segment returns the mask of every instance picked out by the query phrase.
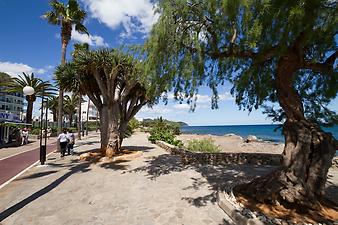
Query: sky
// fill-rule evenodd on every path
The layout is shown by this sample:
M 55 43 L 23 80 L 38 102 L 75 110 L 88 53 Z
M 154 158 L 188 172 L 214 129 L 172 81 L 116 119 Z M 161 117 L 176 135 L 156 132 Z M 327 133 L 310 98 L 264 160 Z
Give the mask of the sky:
M 49 24 L 41 17 L 42 13 L 50 11 L 49 0 L 0 0 L 0 25 L 1 29 L 0 42 L 0 71 L 5 72 L 13 76 L 17 76 L 23 72 L 29 73 L 33 72 L 39 77 L 45 80 L 52 80 L 54 68 L 61 62 L 61 49 L 60 28 Z M 73 32 L 71 41 L 67 50 L 67 60 L 71 59 L 70 54 L 73 50 L 73 43 L 87 43 L 93 48 L 101 48 L 105 47 L 116 48 L 122 45 L 141 44 L 145 41 L 153 24 L 157 21 L 159 15 L 154 13 L 154 8 L 150 0 L 79 0 L 81 5 L 88 13 L 85 24 L 91 36 Z M 252 124 L 268 124 L 272 122 L 259 110 L 249 113 L 245 111 L 240 111 L 236 105 L 234 99 L 230 94 L 231 85 L 226 83 L 219 88 L 220 97 L 218 110 L 212 110 L 210 101 L 211 91 L 206 87 L 201 87 L 198 96 L 197 106 L 194 112 L 190 111 L 189 105 L 175 101 L 170 93 L 168 104 L 160 103 L 152 108 L 145 107 L 135 116 L 139 119 L 163 117 L 170 120 L 183 121 L 191 125 L 229 125 Z M 338 110 L 338 101 L 336 98 L 331 105 L 332 110 Z M 37 106 L 33 112 L 37 114 Z

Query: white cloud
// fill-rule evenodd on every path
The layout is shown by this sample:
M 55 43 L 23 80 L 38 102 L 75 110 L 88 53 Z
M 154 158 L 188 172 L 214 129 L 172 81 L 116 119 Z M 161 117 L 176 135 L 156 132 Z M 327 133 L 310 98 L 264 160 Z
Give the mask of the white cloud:
M 103 23 L 112 29 L 115 29 L 122 25 L 124 29 L 123 37 L 130 37 L 133 33 L 138 32 L 146 34 L 150 31 L 152 26 L 158 19 L 159 15 L 154 13 L 154 6 L 151 2 L 151 0 L 90 0 L 81 0 L 87 7 L 90 12 L 92 17 Z
M 21 63 L 3 62 L 0 61 L 0 72 L 4 72 L 14 77 L 18 77 L 18 75 L 20 75 L 24 72 L 30 74 L 30 73 L 43 74 L 52 69 L 53 69 L 53 66 L 47 66 L 43 68 L 34 68 L 28 65 Z
M 144 113 L 160 115 L 170 113 L 174 112 L 173 111 L 171 108 L 165 105 L 156 105 L 151 108 L 147 107 L 143 107 L 140 111 L 141 114 L 141 112 Z
M 235 98 L 228 92 L 223 93 L 225 94 L 220 94 L 219 97 L 219 101 L 221 101 L 234 100 Z
M 198 94 L 196 95 L 197 99 L 197 104 L 206 103 L 211 103 L 211 96 L 209 95 L 204 95 Z M 225 92 L 224 94 L 219 94 L 218 97 L 219 97 L 218 101 L 221 101 L 234 100 L 234 99 L 229 92 Z M 167 94 L 167 98 L 170 100 L 174 100 L 174 93 L 171 92 Z M 194 100 L 194 98 L 191 99 Z M 182 105 L 181 107 L 183 107 Z
M 73 29 L 72 32 L 72 40 L 77 41 L 81 43 L 87 43 L 91 46 L 103 46 L 107 47 L 108 45 L 101 36 L 96 35 L 92 35 L 82 34 L 78 32 Z
M 173 107 L 176 109 L 186 109 L 184 110 L 189 109 L 192 107 L 188 104 L 175 104 Z

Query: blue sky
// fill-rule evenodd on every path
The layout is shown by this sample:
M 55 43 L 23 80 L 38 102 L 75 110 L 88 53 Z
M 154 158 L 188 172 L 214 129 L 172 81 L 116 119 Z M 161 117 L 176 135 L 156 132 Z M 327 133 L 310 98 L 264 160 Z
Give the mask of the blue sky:
M 0 37 L 0 71 L 6 72 L 13 76 L 26 72 L 33 72 L 38 76 L 44 79 L 52 80 L 54 67 L 59 64 L 61 53 L 60 28 L 49 24 L 41 18 L 42 14 L 50 9 L 47 0 L 32 1 L 28 0 L 0 0 L 0 26 L 2 30 Z M 76 42 L 88 42 L 92 48 L 107 47 L 117 47 L 123 44 L 129 44 L 142 43 L 147 36 L 152 24 L 156 22 L 158 15 L 153 15 L 153 7 L 150 0 L 80 0 L 82 7 L 86 9 L 88 14 L 85 24 L 89 31 L 90 37 L 73 32 L 73 38 L 68 48 L 68 55 L 72 50 L 72 45 Z M 195 112 L 189 112 L 189 106 L 175 101 L 171 98 L 166 106 L 162 102 L 151 109 L 145 107 L 137 114 L 136 118 L 155 118 L 161 116 L 168 119 L 178 121 L 184 121 L 191 125 L 263 124 L 271 123 L 260 110 L 252 112 L 249 116 L 248 111 L 239 111 L 233 99 L 229 93 L 231 86 L 226 84 L 219 89 L 220 98 L 218 110 L 211 110 L 210 105 L 211 91 L 207 88 L 201 88 Z M 338 110 L 338 99 L 331 103 L 333 110 Z

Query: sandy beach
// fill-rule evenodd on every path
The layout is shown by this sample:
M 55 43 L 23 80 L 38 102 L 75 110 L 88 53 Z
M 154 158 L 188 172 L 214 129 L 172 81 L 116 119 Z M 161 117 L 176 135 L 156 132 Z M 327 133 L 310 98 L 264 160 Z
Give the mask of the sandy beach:
M 258 153 L 280 154 L 283 152 L 284 144 L 282 143 L 278 143 L 263 141 L 257 140 L 259 141 L 253 141 L 246 144 L 245 139 L 237 135 L 233 135 L 229 134 L 221 136 L 213 135 L 186 134 L 182 134 L 178 136 L 177 135 L 177 139 L 182 140 L 185 145 L 189 140 L 200 139 L 206 139 L 210 138 L 214 141 L 216 145 L 219 145 L 220 149 L 224 152 L 229 152 L 233 153 L 237 152 Z

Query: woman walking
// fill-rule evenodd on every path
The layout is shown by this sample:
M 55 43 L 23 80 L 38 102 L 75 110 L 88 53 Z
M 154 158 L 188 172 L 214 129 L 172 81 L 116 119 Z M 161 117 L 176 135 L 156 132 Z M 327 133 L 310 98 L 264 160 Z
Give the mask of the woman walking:
M 63 133 L 59 134 L 58 139 L 58 140 L 60 144 L 61 153 L 61 157 L 64 157 L 66 150 L 68 142 L 67 133 L 67 129 L 65 129 L 64 128 Z
M 75 143 L 75 136 L 74 134 L 70 129 L 67 133 L 68 144 L 67 147 L 68 151 L 68 155 L 72 154 L 72 155 L 74 154 L 73 149 L 73 147 Z

